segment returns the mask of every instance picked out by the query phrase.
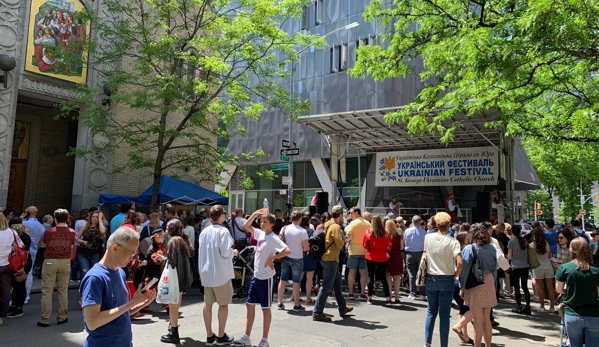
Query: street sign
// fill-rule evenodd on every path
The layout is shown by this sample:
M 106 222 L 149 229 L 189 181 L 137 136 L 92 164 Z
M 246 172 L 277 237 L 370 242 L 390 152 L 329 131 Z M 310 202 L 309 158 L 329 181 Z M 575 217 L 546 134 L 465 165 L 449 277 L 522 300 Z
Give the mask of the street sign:
M 584 216 L 586 213 L 587 212 L 583 209 L 582 208 L 579 212 L 579 214 Z
M 297 146 L 295 142 L 294 141 L 292 146 L 290 146 L 290 142 L 287 140 L 282 140 L 282 147 L 287 148 L 291 148 L 289 147 L 296 148 L 296 146 Z
M 280 164 L 272 164 L 270 165 L 270 169 L 271 171 L 275 171 L 288 170 L 289 168 L 289 164 L 287 163 L 284 163 Z
M 287 190 L 279 190 L 279 194 L 282 195 L 286 195 L 287 194 Z
M 288 162 L 290 161 L 290 157 L 286 156 L 281 154 L 280 156 L 280 160 L 283 161 Z
M 280 152 L 281 155 L 288 156 L 295 156 L 299 155 L 299 148 L 294 148 L 290 149 L 282 149 Z
M 285 185 L 290 185 L 291 183 L 291 177 L 289 176 L 282 176 L 282 184 Z

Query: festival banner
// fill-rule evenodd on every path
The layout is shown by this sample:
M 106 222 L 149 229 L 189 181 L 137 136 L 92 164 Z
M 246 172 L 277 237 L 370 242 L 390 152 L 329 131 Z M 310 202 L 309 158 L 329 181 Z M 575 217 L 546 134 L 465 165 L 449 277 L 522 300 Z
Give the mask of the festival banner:
M 447 148 L 443 149 L 376 153 L 377 167 L 375 185 L 380 187 L 435 186 L 470 186 L 493 185 L 498 184 L 499 162 L 499 153 L 497 147 L 491 146 L 487 147 L 465 148 Z

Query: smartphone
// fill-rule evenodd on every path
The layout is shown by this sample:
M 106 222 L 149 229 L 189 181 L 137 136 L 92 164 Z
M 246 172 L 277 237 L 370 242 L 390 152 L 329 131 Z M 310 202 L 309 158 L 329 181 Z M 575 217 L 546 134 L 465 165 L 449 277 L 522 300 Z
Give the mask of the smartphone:
M 158 280 L 158 278 L 153 278 L 141 289 L 141 293 L 144 293 L 154 285 Z
M 27 211 L 25 217 L 25 219 L 28 219 L 30 217 L 30 213 L 31 212 Z

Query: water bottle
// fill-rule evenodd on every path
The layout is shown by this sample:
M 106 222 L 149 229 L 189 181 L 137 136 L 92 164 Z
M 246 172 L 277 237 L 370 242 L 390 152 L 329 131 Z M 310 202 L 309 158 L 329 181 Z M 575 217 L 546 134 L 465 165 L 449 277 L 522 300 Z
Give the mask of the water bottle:
M 265 198 L 263 204 L 263 209 L 264 207 L 267 211 L 268 212 L 269 207 L 269 203 L 267 198 Z

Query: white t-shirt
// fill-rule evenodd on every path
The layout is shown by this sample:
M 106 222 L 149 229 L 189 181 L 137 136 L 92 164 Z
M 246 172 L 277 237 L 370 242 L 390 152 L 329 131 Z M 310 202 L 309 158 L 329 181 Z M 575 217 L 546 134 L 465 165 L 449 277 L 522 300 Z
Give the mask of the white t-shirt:
M 284 236 L 285 242 L 291 251 L 290 255 L 287 257 L 294 259 L 299 259 L 303 258 L 303 242 L 308 239 L 308 234 L 306 230 L 302 227 L 292 224 L 286 226 L 284 230 Z
M 230 235 L 229 230 L 220 225 L 212 225 L 204 230 L 200 235 L 199 239 L 198 262 L 198 269 L 202 283 L 206 287 L 218 287 L 226 283 L 231 279 L 235 277 L 234 272 L 232 259 L 234 254 L 232 247 L 233 241 Z
M 184 230 L 188 237 L 190 245 L 192 250 L 196 250 L 194 249 L 195 239 L 195 230 L 193 226 L 187 226 Z
M 433 276 L 441 276 L 454 275 L 456 270 L 455 263 L 455 257 L 459 254 L 461 254 L 461 248 L 459 242 L 447 235 L 442 235 L 435 232 L 425 235 L 425 250 L 427 253 L 427 273 Z
M 234 237 L 235 235 L 235 240 L 243 240 L 247 239 L 246 231 L 244 227 L 244 225 L 246 221 L 246 219 L 241 217 L 236 217 L 233 222 L 233 226 L 235 231 Z
M 270 234 L 266 235 L 264 231 L 254 228 L 254 237 L 257 241 L 256 252 L 254 262 L 254 277 L 261 280 L 272 278 L 276 273 L 275 269 L 266 265 L 268 258 L 269 258 L 279 252 L 283 251 L 287 246 L 277 235 L 271 232 Z

